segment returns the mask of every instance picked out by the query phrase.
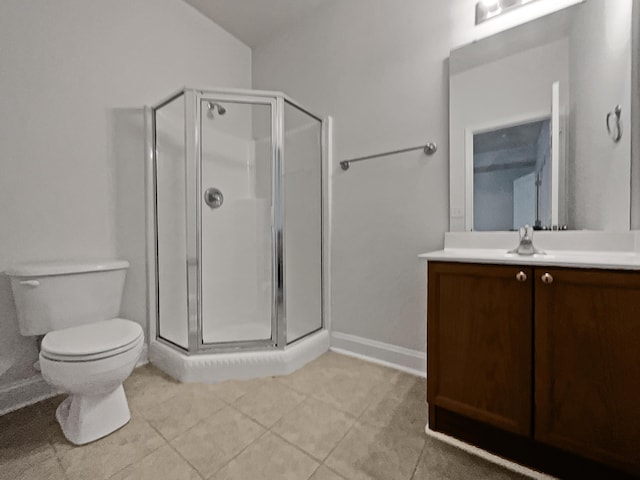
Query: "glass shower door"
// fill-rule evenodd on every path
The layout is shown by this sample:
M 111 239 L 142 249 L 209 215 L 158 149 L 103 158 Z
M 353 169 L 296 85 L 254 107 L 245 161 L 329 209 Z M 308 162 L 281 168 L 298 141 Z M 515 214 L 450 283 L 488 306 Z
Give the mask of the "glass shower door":
M 214 98 L 200 98 L 200 194 L 201 229 L 200 236 L 201 274 L 200 283 L 201 307 L 200 315 L 201 343 L 207 346 L 273 345 L 277 336 L 273 304 L 275 279 L 274 275 L 273 194 L 273 169 L 275 154 L 273 133 L 275 101 L 269 98 L 257 99 L 221 95 Z
M 157 107 L 154 114 L 155 132 L 155 220 L 156 224 L 157 274 L 156 292 L 157 302 L 157 333 L 160 338 L 185 350 L 189 348 L 188 332 L 186 319 L 189 315 L 189 295 L 187 285 L 187 236 L 186 231 L 187 217 L 186 212 L 187 182 L 185 144 L 185 97 L 182 93 Z
M 286 309 L 287 345 L 321 329 L 323 319 L 322 268 L 322 214 L 323 210 L 322 195 L 322 121 L 288 101 L 284 103 L 284 183 L 285 247 Z

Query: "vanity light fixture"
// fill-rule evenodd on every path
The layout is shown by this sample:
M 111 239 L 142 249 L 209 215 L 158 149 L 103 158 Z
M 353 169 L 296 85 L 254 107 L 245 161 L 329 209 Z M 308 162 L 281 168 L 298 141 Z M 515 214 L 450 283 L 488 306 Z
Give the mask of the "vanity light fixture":
M 476 17 L 475 24 L 477 25 L 500 15 L 511 11 L 530 3 L 534 2 L 539 0 L 481 0 L 476 5 Z

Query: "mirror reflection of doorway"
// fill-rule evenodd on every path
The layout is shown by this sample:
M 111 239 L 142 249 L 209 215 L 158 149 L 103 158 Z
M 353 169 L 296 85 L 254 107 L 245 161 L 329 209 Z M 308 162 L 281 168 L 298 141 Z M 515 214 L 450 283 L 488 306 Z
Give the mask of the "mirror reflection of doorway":
M 477 231 L 493 231 L 516 230 L 526 224 L 539 228 L 551 224 L 551 144 L 550 117 L 522 124 L 494 129 L 486 132 L 473 134 L 473 229 Z

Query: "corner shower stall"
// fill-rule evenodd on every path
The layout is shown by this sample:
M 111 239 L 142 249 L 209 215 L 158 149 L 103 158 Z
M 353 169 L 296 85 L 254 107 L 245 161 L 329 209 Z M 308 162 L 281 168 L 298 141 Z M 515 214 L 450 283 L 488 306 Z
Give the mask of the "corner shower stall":
M 147 110 L 148 187 L 148 241 L 150 333 L 150 361 L 181 381 L 212 381 L 289 373 L 329 349 L 324 317 L 325 198 L 328 122 L 308 111 L 280 92 L 237 90 L 199 90 L 186 87 Z

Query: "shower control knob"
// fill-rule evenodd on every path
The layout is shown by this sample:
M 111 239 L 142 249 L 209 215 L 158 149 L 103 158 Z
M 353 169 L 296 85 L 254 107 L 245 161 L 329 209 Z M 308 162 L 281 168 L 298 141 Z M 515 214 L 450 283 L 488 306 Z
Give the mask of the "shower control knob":
M 205 190 L 204 195 L 204 200 L 207 205 L 212 209 L 216 209 L 222 206 L 224 201 L 224 197 L 221 191 L 214 187 L 210 187 Z

